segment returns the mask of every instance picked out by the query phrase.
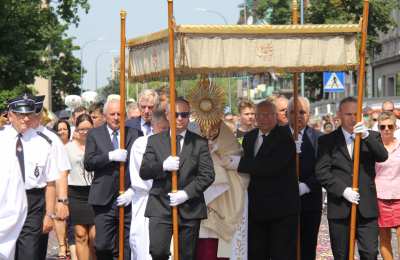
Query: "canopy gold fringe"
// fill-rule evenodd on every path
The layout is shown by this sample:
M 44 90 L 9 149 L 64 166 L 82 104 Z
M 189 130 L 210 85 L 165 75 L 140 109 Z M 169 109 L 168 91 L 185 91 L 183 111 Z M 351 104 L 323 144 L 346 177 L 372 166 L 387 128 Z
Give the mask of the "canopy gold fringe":
M 179 68 L 175 68 L 176 75 L 180 78 L 191 78 L 195 75 L 208 74 L 217 74 L 225 76 L 236 74 L 242 74 L 246 73 L 250 74 L 254 74 L 270 72 L 279 73 L 291 73 L 312 72 L 335 71 L 354 71 L 358 69 L 358 64 L 350 64 L 346 65 L 319 66 L 305 67 L 287 67 L 283 68 L 275 67 L 263 67 L 257 68 L 241 67 L 219 68 Z M 133 77 L 131 73 L 128 74 L 130 75 L 129 80 L 131 82 L 142 82 L 154 80 L 165 80 L 168 78 L 169 72 L 168 70 L 164 70 L 156 73 L 152 73 Z

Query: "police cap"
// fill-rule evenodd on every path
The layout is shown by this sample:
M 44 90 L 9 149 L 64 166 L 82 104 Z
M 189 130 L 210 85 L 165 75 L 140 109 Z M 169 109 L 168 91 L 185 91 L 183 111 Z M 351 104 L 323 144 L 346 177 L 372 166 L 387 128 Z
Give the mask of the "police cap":
M 36 96 L 34 97 L 35 103 L 35 113 L 39 113 L 41 112 L 43 108 L 43 104 L 45 97 L 44 95 L 39 95 L 41 96 Z
M 22 95 L 8 101 L 8 110 L 17 113 L 31 113 L 35 112 L 35 102 L 34 97 L 25 93 L 25 94 Z

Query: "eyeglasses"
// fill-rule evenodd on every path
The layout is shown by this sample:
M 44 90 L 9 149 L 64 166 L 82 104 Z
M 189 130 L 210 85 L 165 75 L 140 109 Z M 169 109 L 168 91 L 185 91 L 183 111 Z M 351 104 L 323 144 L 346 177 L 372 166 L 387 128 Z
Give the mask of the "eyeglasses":
M 177 112 L 176 111 L 175 116 L 177 119 L 180 115 L 181 118 L 188 118 L 190 114 L 190 112 Z
M 390 124 L 391 125 L 379 125 L 379 129 L 382 131 L 386 129 L 387 127 L 389 130 L 393 130 L 394 129 L 394 125 Z
M 372 118 L 372 121 L 376 122 L 377 120 L 378 122 L 378 118 Z

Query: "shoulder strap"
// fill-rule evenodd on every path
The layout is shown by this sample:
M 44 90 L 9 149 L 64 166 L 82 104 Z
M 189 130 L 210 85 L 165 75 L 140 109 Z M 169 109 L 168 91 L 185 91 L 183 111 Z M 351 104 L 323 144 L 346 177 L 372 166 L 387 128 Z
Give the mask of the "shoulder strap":
M 52 144 L 52 140 L 46 135 L 43 133 L 39 131 L 37 131 L 37 134 L 43 138 L 51 145 Z

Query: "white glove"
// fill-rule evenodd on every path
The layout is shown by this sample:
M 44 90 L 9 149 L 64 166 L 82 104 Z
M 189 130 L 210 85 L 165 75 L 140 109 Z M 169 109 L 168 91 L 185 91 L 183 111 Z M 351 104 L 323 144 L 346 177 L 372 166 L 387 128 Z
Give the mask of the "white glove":
M 163 166 L 163 170 L 166 171 L 177 171 L 179 168 L 179 157 L 175 156 L 169 156 L 165 161 L 164 159 Z
M 305 194 L 310 192 L 311 191 L 308 186 L 304 183 L 303 182 L 299 182 L 299 195 L 302 196 Z
M 302 141 L 303 140 L 299 139 L 295 141 L 296 149 L 296 153 L 299 154 L 301 153 L 301 149 Z
M 348 187 L 344 190 L 343 195 L 343 197 L 351 203 L 357 204 L 358 206 L 360 198 L 360 197 L 359 193 L 353 190 L 352 188 Z
M 129 188 L 122 194 L 117 197 L 117 206 L 123 206 L 125 207 L 131 204 L 133 199 L 134 192 L 132 188 Z
M 125 162 L 127 158 L 127 150 L 123 149 L 116 149 L 114 150 L 109 152 L 108 156 L 110 161 Z
M 365 126 L 363 122 L 358 122 L 353 128 L 353 133 L 358 134 L 360 133 L 362 138 L 363 139 L 367 138 L 369 136 L 369 132 L 366 126 Z
M 241 157 L 237 155 L 231 155 L 229 156 L 224 156 L 222 160 L 222 162 L 223 166 L 229 170 L 237 170 Z
M 170 206 L 177 206 L 183 203 L 188 200 L 188 196 L 187 193 L 183 190 L 179 190 L 176 192 L 172 193 L 168 193 L 168 195 L 170 198 Z

